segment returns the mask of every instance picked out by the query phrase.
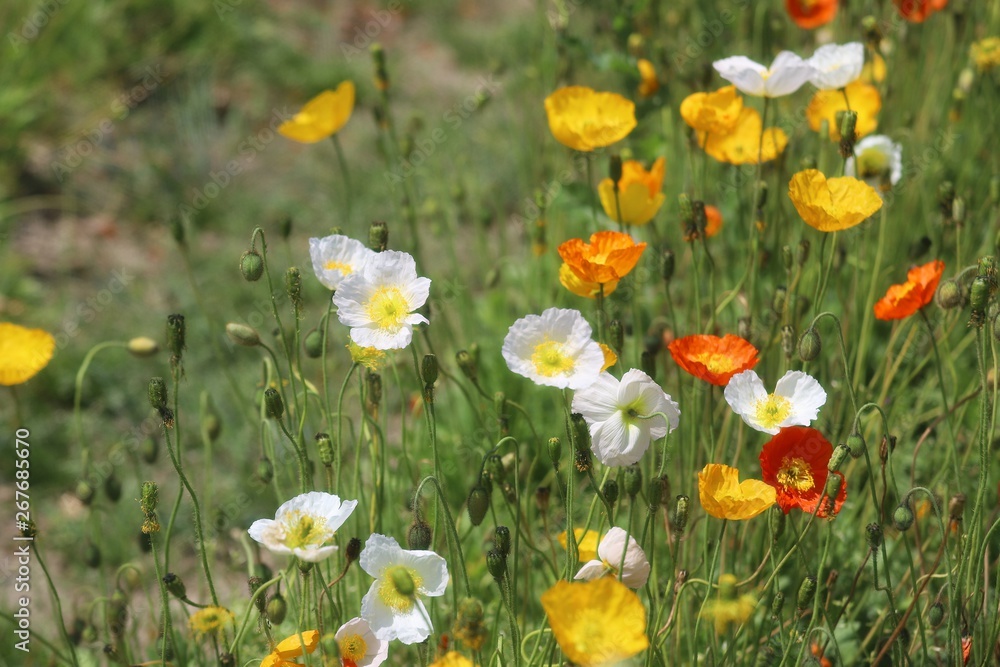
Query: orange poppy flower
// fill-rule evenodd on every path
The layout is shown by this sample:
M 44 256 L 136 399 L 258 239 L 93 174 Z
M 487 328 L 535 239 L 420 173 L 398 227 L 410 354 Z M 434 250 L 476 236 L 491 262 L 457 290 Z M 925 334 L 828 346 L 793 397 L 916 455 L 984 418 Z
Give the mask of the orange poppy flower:
M 721 338 L 713 335 L 692 335 L 677 339 L 670 343 L 668 348 L 675 362 L 688 373 L 717 386 L 725 386 L 733 375 L 753 368 L 758 362 L 758 350 L 746 340 L 738 336 L 728 334 Z
M 908 21 L 918 23 L 925 21 L 934 12 L 942 10 L 947 6 L 948 0 L 893 0 L 902 17 Z
M 636 243 L 629 234 L 613 231 L 602 231 L 591 235 L 588 244 L 581 239 L 570 239 L 559 246 L 558 253 L 563 260 L 581 281 L 604 284 L 619 280 L 626 275 L 634 268 L 646 247 L 646 242 Z
M 796 507 L 809 514 L 814 512 L 826 486 L 829 460 L 833 452 L 833 445 L 817 430 L 802 426 L 784 427 L 764 446 L 759 456 L 763 481 L 773 486 L 777 494 L 777 503 L 786 514 Z M 846 497 L 846 484 L 841 473 L 835 472 L 841 479 L 840 489 L 831 511 L 829 498 L 825 499 L 816 516 L 825 517 L 838 513 Z
M 887 320 L 903 319 L 915 313 L 931 302 L 944 271 L 945 265 L 941 260 L 934 260 L 926 264 L 909 269 L 906 283 L 891 285 L 883 298 L 874 305 L 876 319 Z
M 721 230 L 723 223 L 723 218 L 721 212 L 717 207 L 710 205 L 706 205 L 705 208 L 706 220 L 706 224 L 704 232 L 706 237 L 710 238 L 716 235 Z
M 798 27 L 806 29 L 813 29 L 829 23 L 836 15 L 838 7 L 838 0 L 786 0 L 786 10 Z

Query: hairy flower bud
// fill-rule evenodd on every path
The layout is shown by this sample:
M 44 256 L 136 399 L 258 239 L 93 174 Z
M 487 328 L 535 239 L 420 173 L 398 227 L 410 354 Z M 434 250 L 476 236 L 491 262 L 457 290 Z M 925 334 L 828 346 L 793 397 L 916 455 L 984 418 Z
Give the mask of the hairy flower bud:
M 797 596 L 797 608 L 802 611 L 811 607 L 817 589 L 817 582 L 816 577 L 812 575 L 808 575 L 800 585 Z
M 240 259 L 240 271 L 245 280 L 249 282 L 254 282 L 260 279 L 264 271 L 264 263 L 260 254 L 255 250 L 251 249 L 243 253 Z
M 467 500 L 467 509 L 472 526 L 477 526 L 481 524 L 485 517 L 490 505 L 490 497 L 488 491 L 480 484 L 476 484 L 472 489 Z
M 274 419 L 281 420 L 283 416 L 284 408 L 283 402 L 280 393 L 275 389 L 269 386 L 264 393 L 265 411 L 267 416 Z
M 375 221 L 371 223 L 369 234 L 369 247 L 376 252 L 381 252 L 387 249 L 388 245 L 388 238 L 389 234 L 387 224 L 382 221 Z
M 511 548 L 511 534 L 509 529 L 505 526 L 496 526 L 494 533 L 494 548 L 505 558 L 510 554 Z
M 894 527 L 899 531 L 904 532 L 912 526 L 914 520 L 914 516 L 912 511 L 905 503 L 898 506 L 893 513 L 892 519 Z
M 804 361 L 811 361 L 816 359 L 820 354 L 822 347 L 821 339 L 819 334 L 814 328 L 809 327 L 802 335 L 799 341 L 798 349 L 800 358 Z
M 255 347 L 261 344 L 260 334 L 252 327 L 243 324 L 230 322 L 226 326 L 226 334 L 235 344 L 248 347 Z
M 432 541 L 432 531 L 430 525 L 421 519 L 416 519 L 409 528 L 407 534 L 407 541 L 408 549 L 413 550 L 428 550 Z

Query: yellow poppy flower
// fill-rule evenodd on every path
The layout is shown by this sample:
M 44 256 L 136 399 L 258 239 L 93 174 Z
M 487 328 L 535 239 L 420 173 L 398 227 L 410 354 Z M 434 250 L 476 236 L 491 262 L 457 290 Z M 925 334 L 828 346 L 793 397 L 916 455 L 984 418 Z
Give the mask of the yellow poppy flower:
M 985 71 L 1000 66 L 1000 37 L 988 37 L 977 42 L 971 45 L 970 50 L 970 56 L 980 71 Z
M 280 125 L 277 130 L 280 135 L 301 143 L 314 143 L 334 135 L 347 123 L 353 110 L 355 101 L 355 85 L 348 80 L 342 82 L 335 91 L 324 91 L 310 101 L 290 120 Z
M 601 284 L 596 282 L 592 282 L 581 278 L 573 271 L 569 264 L 564 262 L 561 266 L 559 272 L 559 279 L 561 284 L 567 289 L 575 295 L 587 298 L 595 299 L 600 292 Z M 603 284 L 604 288 L 604 295 L 606 296 L 614 292 L 618 284 L 619 280 L 613 280 Z
M 227 609 L 216 606 L 208 606 L 197 611 L 188 618 L 188 626 L 196 640 L 200 640 L 212 636 L 217 639 L 222 637 L 226 626 L 231 626 L 235 620 L 235 615 Z
M 601 535 L 597 531 L 591 530 L 584 531 L 584 528 L 575 528 L 574 533 L 576 539 L 578 550 L 578 560 L 581 562 L 588 562 L 597 558 L 597 551 Z M 564 549 L 567 548 L 567 535 L 565 530 L 559 534 L 557 538 L 560 544 Z
M 789 139 L 781 128 L 767 128 L 763 134 L 763 146 L 761 150 L 761 129 L 762 121 L 758 111 L 749 107 L 743 107 L 736 125 L 726 133 L 699 133 L 699 142 L 707 154 L 719 161 L 735 165 L 748 164 L 757 164 L 758 156 L 763 163 L 775 159 L 784 149 Z
M 639 161 L 627 160 L 622 165 L 622 176 L 618 182 L 619 191 L 617 205 L 615 199 L 613 179 L 609 178 L 603 179 L 598 188 L 600 199 L 605 212 L 610 218 L 623 224 L 638 225 L 647 224 L 655 215 L 665 200 L 665 196 L 661 191 L 665 168 L 664 157 L 659 157 L 647 172 Z M 620 206 L 621 220 L 617 217 Z
M 876 53 L 864 65 L 859 80 L 865 83 L 872 84 L 881 83 L 885 79 L 887 71 L 886 63 L 883 57 Z
M 641 80 L 638 88 L 638 92 L 641 97 L 649 97 L 656 93 L 659 88 L 659 83 L 655 69 L 651 61 L 644 59 L 638 59 L 637 64 Z
M 772 486 L 760 480 L 749 479 L 739 483 L 739 470 L 725 465 L 709 463 L 698 474 L 698 488 L 701 505 L 709 515 L 717 518 L 733 520 L 744 520 L 752 518 L 767 510 L 776 500 L 776 491 Z
M 431 664 L 430 667 L 473 667 L 474 663 L 457 651 L 449 651 Z
M 312 653 L 317 648 L 320 636 L 318 630 L 310 630 L 301 632 L 301 641 L 298 633 L 285 638 L 277 644 L 273 652 L 284 659 L 294 658 L 301 656 L 305 653 Z
M 820 231 L 829 232 L 847 229 L 860 223 L 880 209 L 884 203 L 877 192 L 869 185 L 853 177 L 828 178 L 816 169 L 810 169 L 795 173 L 789 184 L 789 196 L 799 214 L 806 223 Z
M 735 126 L 743 109 L 743 98 L 737 92 L 735 86 L 727 86 L 711 93 L 694 93 L 683 100 L 680 107 L 681 116 L 690 127 L 700 132 L 707 132 L 711 134 L 725 134 Z
M 817 132 L 821 130 L 823 119 L 828 122 L 830 140 L 839 142 L 841 137 L 837 113 L 848 109 L 847 100 L 850 101 L 850 109 L 857 112 L 856 134 L 859 138 L 871 133 L 877 129 L 878 125 L 877 115 L 881 108 L 881 98 L 876 87 L 857 79 L 843 90 L 817 91 L 807 107 L 806 114 L 811 129 Z M 847 99 L 843 96 L 846 91 Z
M 559 89 L 547 97 L 544 102 L 550 129 L 555 138 L 567 147 L 583 152 L 610 145 L 626 137 L 636 125 L 633 103 L 620 95 L 608 92 L 598 92 L 583 86 L 571 86 Z
M 25 383 L 46 366 L 52 357 L 55 346 L 55 340 L 52 335 L 42 329 L 30 329 L 11 323 L 0 323 L 0 385 L 10 386 Z
M 605 371 L 616 364 L 618 360 L 617 354 L 608 346 L 602 343 L 598 343 L 604 355 L 604 364 L 601 369 L 601 373 Z M 563 533 L 564 537 L 565 533 Z
M 636 593 L 613 577 L 602 577 L 583 583 L 558 582 L 540 597 L 554 635 L 565 657 L 580 667 L 591 667 L 614 664 L 633 656 L 648 648 L 649 642 L 645 633 L 646 610 Z
M 387 363 L 387 355 L 385 351 L 372 347 L 364 347 L 352 341 L 346 346 L 353 361 L 365 367 L 373 372 L 378 372 Z
M 717 598 L 706 603 L 701 615 L 706 618 L 711 618 L 714 622 L 716 633 L 721 635 L 726 633 L 728 627 L 732 622 L 738 625 L 747 621 L 753 613 L 756 605 L 756 599 L 750 595 L 738 596 L 736 589 L 737 578 L 729 573 L 719 576 L 719 590 Z

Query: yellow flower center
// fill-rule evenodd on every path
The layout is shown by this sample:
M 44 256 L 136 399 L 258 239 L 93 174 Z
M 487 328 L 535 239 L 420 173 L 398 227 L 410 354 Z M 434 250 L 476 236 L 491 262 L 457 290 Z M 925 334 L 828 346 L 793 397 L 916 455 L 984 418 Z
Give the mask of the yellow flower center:
M 551 377 L 557 375 L 569 375 L 575 367 L 575 361 L 563 351 L 563 345 L 555 341 L 548 340 L 537 344 L 532 354 L 531 360 L 538 374 L 545 377 Z
M 367 644 L 361 635 L 357 634 L 353 634 L 345 637 L 338 642 L 341 657 L 356 663 L 363 659 L 367 652 Z
M 766 428 L 771 429 L 779 425 L 788 417 L 791 412 L 791 403 L 787 398 L 773 394 L 770 394 L 764 399 L 757 402 L 754 415 L 755 420 L 762 426 Z
M 407 613 L 414 607 L 414 594 L 407 595 L 399 589 L 398 580 L 407 576 L 412 580 L 414 592 L 420 589 L 422 584 L 422 579 L 414 569 L 400 565 L 386 567 L 380 575 L 380 584 L 378 590 L 378 596 L 384 604 L 397 613 Z
M 725 354 L 714 352 L 706 352 L 693 356 L 694 360 L 706 366 L 711 373 L 720 373 L 729 371 L 732 367 L 730 358 Z
M 325 519 L 300 512 L 296 512 L 284 520 L 286 536 L 284 542 L 285 546 L 292 549 L 313 545 L 321 546 L 328 541 L 331 535 L 327 529 Z
M 397 287 L 380 287 L 370 299 L 366 309 L 366 313 L 379 329 L 394 331 L 399 329 L 409 314 L 409 305 L 401 290 Z
M 329 270 L 335 270 L 340 271 L 343 276 L 346 276 L 353 272 L 353 267 L 346 263 L 332 260 L 324 263 L 324 269 Z
M 781 466 L 777 474 L 777 479 L 778 483 L 785 487 L 790 487 L 802 492 L 807 491 L 813 488 L 815 484 L 809 465 L 804 459 L 797 457 L 791 458 L 786 456 L 782 461 Z
M 871 148 L 862 152 L 857 158 L 858 172 L 861 178 L 865 179 L 878 177 L 890 171 L 889 156 L 881 150 Z

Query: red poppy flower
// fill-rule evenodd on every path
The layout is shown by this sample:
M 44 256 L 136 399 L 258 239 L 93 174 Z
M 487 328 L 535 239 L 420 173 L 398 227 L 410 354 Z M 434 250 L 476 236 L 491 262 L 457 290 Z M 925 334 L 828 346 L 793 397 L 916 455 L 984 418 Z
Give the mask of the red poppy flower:
M 693 335 L 674 340 L 668 348 L 676 363 L 688 373 L 717 386 L 725 386 L 733 375 L 753 368 L 758 362 L 758 350 L 746 340 L 730 333 L 721 338 L 711 335 Z
M 763 448 L 759 457 L 762 470 L 762 480 L 776 489 L 778 504 L 786 514 L 793 508 L 797 507 L 809 514 L 814 512 L 826 486 L 829 460 L 833 452 L 833 445 L 818 431 L 808 427 L 795 426 L 782 428 Z M 816 513 L 820 517 L 837 515 L 846 497 L 846 483 L 841 473 L 834 472 L 841 480 L 840 490 L 834 503 L 827 497 Z
M 794 22 L 800 27 L 806 29 L 813 29 L 829 23 L 836 15 L 838 7 L 838 0 L 786 0 L 786 10 Z
M 919 23 L 924 21 L 932 14 L 943 9 L 947 6 L 948 0 L 893 0 L 903 18 L 911 22 Z
M 874 310 L 876 318 L 883 320 L 903 319 L 915 313 L 931 302 L 943 274 L 945 266 L 941 260 L 934 260 L 926 264 L 910 269 L 905 283 L 890 286 L 883 298 L 874 305 Z

